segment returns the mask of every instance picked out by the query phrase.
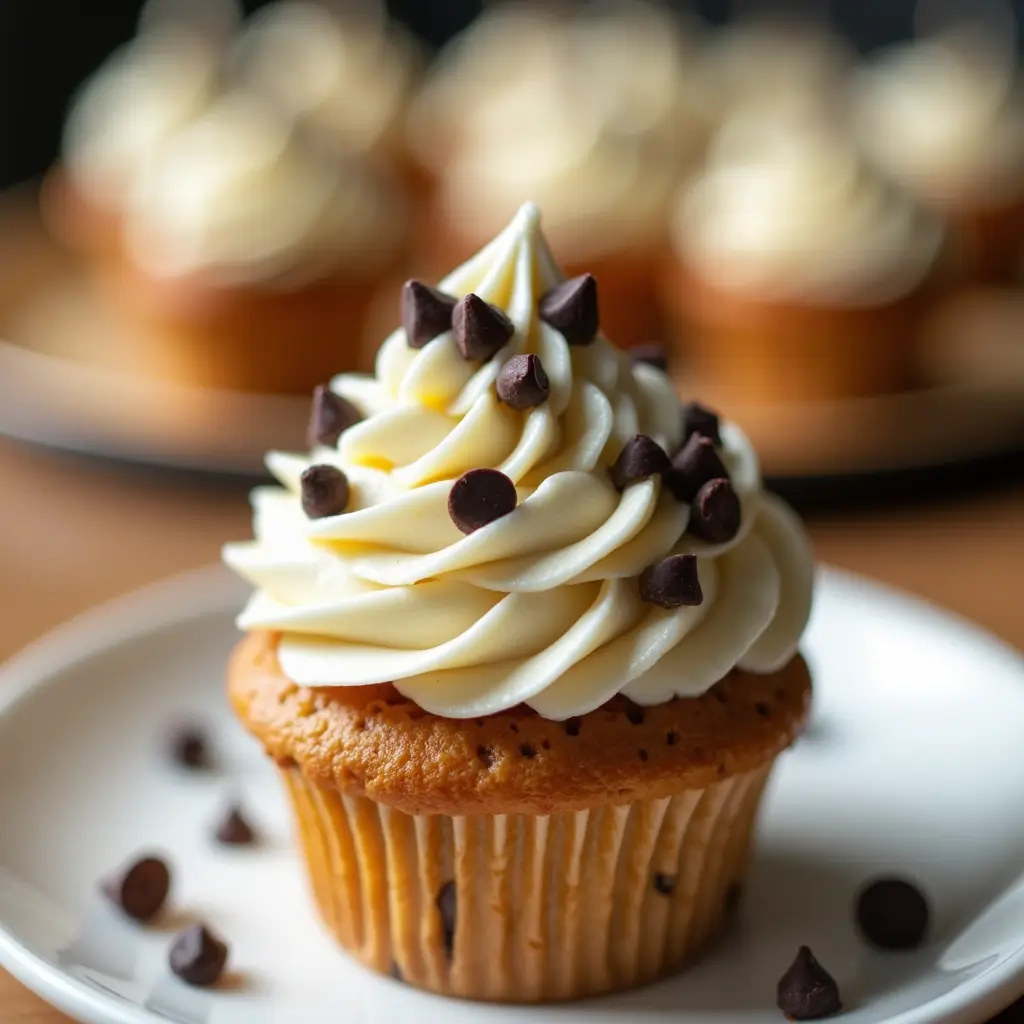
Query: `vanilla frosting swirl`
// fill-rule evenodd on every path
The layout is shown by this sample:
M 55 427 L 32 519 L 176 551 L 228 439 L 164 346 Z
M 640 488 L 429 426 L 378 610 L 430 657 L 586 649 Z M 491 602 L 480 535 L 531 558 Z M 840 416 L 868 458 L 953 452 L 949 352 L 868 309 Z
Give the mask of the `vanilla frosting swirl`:
M 822 122 L 822 111 L 795 98 L 770 112 L 757 105 L 746 106 L 726 120 L 712 144 L 707 167 L 682 196 L 675 219 L 674 238 L 677 250 L 694 270 L 714 284 L 765 299 L 847 306 L 885 304 L 913 290 L 933 268 L 944 235 L 940 224 L 865 163 L 851 144 Z
M 964 27 L 891 49 L 860 73 L 852 87 L 854 122 L 865 148 L 884 169 L 905 184 L 926 194 L 930 199 L 953 204 L 964 202 L 982 206 L 1024 194 L 1024 85 L 1016 79 L 1013 56 L 981 32 Z
M 628 438 L 644 432 L 673 453 L 683 440 L 680 407 L 667 376 L 654 368 L 632 362 L 600 335 L 588 346 L 574 346 L 538 316 L 538 299 L 563 279 L 541 235 L 537 208 L 527 203 L 501 235 L 440 284 L 451 295 L 475 294 L 506 311 L 516 331 L 504 348 L 483 365 L 462 359 L 450 331 L 413 350 L 401 328 L 382 345 L 374 377 L 342 375 L 331 386 L 366 416 L 340 435 L 336 448 L 319 447 L 307 456 L 270 454 L 267 464 L 282 486 L 255 491 L 255 541 L 226 547 L 225 561 L 259 589 L 239 619 L 240 628 L 283 631 L 279 652 L 282 669 L 299 684 L 350 686 L 388 682 L 429 712 L 457 718 L 490 714 L 525 702 L 550 720 L 586 713 L 620 692 L 645 705 L 702 693 L 737 665 L 756 672 L 773 672 L 793 655 L 809 614 L 813 572 L 808 540 L 793 511 L 762 489 L 758 461 L 748 441 L 734 424 L 722 423 L 722 456 L 742 505 L 742 523 L 736 538 L 722 545 L 708 544 L 687 532 L 689 512 L 655 476 L 617 491 L 607 472 Z M 464 536 L 452 522 L 446 504 L 455 478 L 476 467 L 498 468 L 515 483 L 519 504 L 513 512 Z M 700 606 L 668 609 L 641 601 L 637 578 L 646 566 L 671 553 L 695 553 L 704 597 Z M 538 355 L 551 382 L 547 402 L 522 413 L 498 402 L 494 387 L 499 370 L 512 355 L 526 352 Z M 347 512 L 309 521 L 300 509 L 300 474 L 313 463 L 342 467 L 352 489 Z

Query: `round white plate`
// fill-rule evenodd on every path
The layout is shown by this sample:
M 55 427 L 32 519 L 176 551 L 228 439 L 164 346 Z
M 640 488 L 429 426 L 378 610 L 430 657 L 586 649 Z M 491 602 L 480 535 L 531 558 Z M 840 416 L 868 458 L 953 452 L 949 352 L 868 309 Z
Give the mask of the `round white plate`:
M 676 1024 L 776 1024 L 775 984 L 800 943 L 808 943 L 840 982 L 848 1022 L 981 1022 L 1024 991 L 1024 764 L 1020 751 L 1024 706 L 1024 664 L 1017 654 L 961 622 L 865 581 L 827 570 L 807 644 L 817 686 L 816 712 L 808 732 L 784 759 L 771 790 L 746 901 L 733 934 L 699 965 L 676 980 L 612 998 L 546 1009 L 492 1007 L 438 999 L 362 970 L 334 948 L 311 914 L 298 864 L 290 851 L 287 813 L 270 771 L 224 707 L 221 679 L 243 590 L 218 569 L 181 578 L 102 608 L 43 640 L 0 672 L 0 962 L 36 992 L 79 1020 L 96 1024 L 384 1024 L 395 1021 L 454 1024 L 669 1022 Z M 865 876 L 892 871 L 917 876 L 931 895 L 935 918 L 930 943 L 912 954 L 880 954 L 865 949 L 851 926 L 851 897 Z M 165 850 L 177 868 L 173 920 L 149 931 L 124 923 L 94 894 L 95 880 L 124 859 L 143 849 Z M 170 976 L 165 957 L 174 927 L 199 915 L 230 941 L 235 972 L 226 991 L 191 990 Z M 175 719 L 198 714 L 210 722 L 221 757 L 219 771 L 209 776 L 181 774 L 165 763 L 160 742 Z M 209 842 L 209 826 L 230 794 L 240 792 L 267 840 L 258 848 L 223 850 Z

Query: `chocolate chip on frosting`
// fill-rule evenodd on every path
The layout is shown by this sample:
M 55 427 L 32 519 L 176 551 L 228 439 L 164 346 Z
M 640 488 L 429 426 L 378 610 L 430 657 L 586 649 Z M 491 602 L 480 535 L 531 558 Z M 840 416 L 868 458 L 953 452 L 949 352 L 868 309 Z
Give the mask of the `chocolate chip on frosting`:
M 461 532 L 468 534 L 514 511 L 517 503 L 516 485 L 504 474 L 494 469 L 473 469 L 462 475 L 452 486 L 448 500 L 448 509 L 451 519 Z
M 345 474 L 335 466 L 324 464 L 318 464 L 305 469 L 300 478 L 302 508 L 309 519 L 318 519 L 341 514 L 347 507 L 350 495 L 349 483 Z
M 195 725 L 183 725 L 174 732 L 169 741 L 169 755 L 178 766 L 192 771 L 203 771 L 211 768 L 212 758 L 210 752 L 208 738 L 204 730 Z
M 733 539 L 738 532 L 741 522 L 741 509 L 739 499 L 727 478 L 716 478 L 703 485 L 691 505 L 689 529 L 693 534 L 711 543 L 725 543 Z
M 626 351 L 632 363 L 642 363 L 651 366 L 664 372 L 668 372 L 668 354 L 665 346 L 655 343 L 636 346 Z
M 729 476 L 726 468 L 715 448 L 713 441 L 699 434 L 693 434 L 673 459 L 671 471 L 666 475 L 666 484 L 678 501 L 693 501 L 701 487 L 710 480 Z
M 696 402 L 691 402 L 683 405 L 683 436 L 685 441 L 695 434 L 702 436 L 710 440 L 717 447 L 721 447 L 720 422 L 717 414 Z
M 542 297 L 539 304 L 539 315 L 543 321 L 562 333 L 569 345 L 588 345 L 593 342 L 599 328 L 599 315 L 596 278 L 591 274 L 584 274 L 561 283 Z
M 343 398 L 333 393 L 327 385 L 319 385 L 314 389 L 311 413 L 308 429 L 307 440 L 310 447 L 318 445 L 334 447 L 342 433 L 361 418 L 357 410 Z
M 402 321 L 409 347 L 416 349 L 422 348 L 433 339 L 451 329 L 453 312 L 456 302 L 456 298 L 416 280 L 409 280 L 403 286 L 401 298 Z
M 101 890 L 125 915 L 141 923 L 149 922 L 159 913 L 167 900 L 171 883 L 171 872 L 166 862 L 159 857 L 150 856 L 139 859 L 122 868 L 119 872 L 102 883 Z
M 866 941 L 879 949 L 902 950 L 915 948 L 921 944 L 928 929 L 930 914 L 927 900 L 918 888 L 910 882 L 897 877 L 883 877 L 865 886 L 858 895 L 856 905 L 857 924 Z
M 215 831 L 215 838 L 219 844 L 233 846 L 241 846 L 254 844 L 256 838 L 254 830 L 246 818 L 239 804 L 233 803 L 227 809 Z
M 838 986 L 835 980 L 818 962 L 808 946 L 801 946 L 793 963 L 780 979 L 777 990 L 777 1006 L 790 1020 L 811 1020 L 826 1017 L 836 1013 L 841 1009 L 841 1004 Z
M 472 361 L 485 361 L 493 357 L 508 341 L 514 335 L 514 325 L 502 310 L 488 303 L 475 294 L 471 293 L 456 302 L 452 316 L 452 326 L 456 344 L 464 359 Z
M 219 980 L 225 968 L 228 956 L 228 946 L 201 924 L 196 924 L 178 934 L 169 950 L 169 964 L 174 974 L 189 985 L 200 987 L 210 987 Z
M 670 459 L 660 445 L 647 435 L 637 434 L 626 443 L 609 472 L 613 483 L 620 491 L 630 485 L 669 471 L 671 467 Z
M 696 606 L 702 604 L 703 596 L 698 574 L 696 555 L 688 554 L 669 555 L 644 569 L 639 579 L 640 598 L 645 602 L 669 609 L 685 606 Z
M 514 356 L 506 362 L 499 373 L 496 383 L 496 388 L 499 399 L 513 409 L 522 410 L 538 406 L 547 399 L 550 388 L 549 380 L 539 357 L 533 354 L 523 354 Z

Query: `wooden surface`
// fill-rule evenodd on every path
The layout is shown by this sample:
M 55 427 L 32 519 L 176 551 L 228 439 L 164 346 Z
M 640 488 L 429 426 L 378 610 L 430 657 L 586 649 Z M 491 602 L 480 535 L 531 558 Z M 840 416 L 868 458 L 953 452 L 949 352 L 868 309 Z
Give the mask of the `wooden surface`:
M 225 539 L 246 537 L 250 521 L 244 494 L 235 489 L 122 470 L 27 450 L 0 440 L 0 606 L 4 610 L 0 642 L 0 659 L 6 658 L 41 633 L 94 604 L 173 572 L 214 561 Z M 895 584 L 975 620 L 1015 645 L 1024 648 L 1024 484 L 1010 489 L 922 507 L 866 513 L 856 518 L 811 520 L 819 559 Z M 0 972 L 0 1024 L 58 1024 L 65 1019 Z M 1024 1020 L 1024 1000 L 1001 1020 Z

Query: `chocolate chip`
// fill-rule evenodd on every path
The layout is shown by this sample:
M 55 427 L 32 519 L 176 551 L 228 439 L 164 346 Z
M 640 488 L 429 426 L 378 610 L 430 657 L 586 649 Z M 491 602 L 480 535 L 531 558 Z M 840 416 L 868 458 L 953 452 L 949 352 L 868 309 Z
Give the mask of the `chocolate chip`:
M 456 298 L 416 280 L 409 280 L 403 285 L 401 297 L 401 312 L 408 345 L 419 350 L 436 337 L 451 329 L 453 312 L 456 302 Z
M 699 434 L 692 434 L 673 460 L 671 472 L 666 475 L 666 484 L 678 501 L 693 501 L 701 487 L 710 480 L 728 476 L 727 470 L 716 450 L 713 441 Z
M 442 885 L 437 895 L 435 903 L 441 917 L 444 947 L 449 959 L 453 956 L 456 921 L 457 899 L 456 886 L 452 880 Z
M 856 903 L 856 918 L 861 933 L 870 944 L 881 949 L 898 950 L 915 948 L 921 944 L 928 929 L 930 914 L 928 903 L 922 892 L 910 882 L 896 877 L 879 878 L 865 886 L 858 895 Z
M 568 345 L 587 345 L 594 341 L 599 325 L 599 315 L 596 278 L 591 274 L 584 274 L 561 283 L 542 297 L 539 304 L 539 315 L 542 320 L 562 333 Z
M 808 1020 L 822 1018 L 838 1012 L 841 1008 L 838 986 L 835 980 L 818 962 L 808 946 L 801 946 L 793 963 L 780 979 L 777 991 L 777 1006 L 790 1020 Z
M 581 727 L 581 718 L 576 717 L 565 720 L 564 725 L 564 729 L 567 735 L 571 737 L 575 737 L 579 736 Z
M 538 406 L 547 399 L 550 388 L 548 377 L 538 356 L 531 354 L 514 356 L 506 362 L 499 373 L 496 383 L 496 391 L 500 400 L 514 409 L 521 410 Z
M 657 892 L 666 896 L 671 896 L 675 893 L 676 876 L 660 873 L 654 874 L 654 887 Z
M 463 474 L 452 486 L 448 500 L 449 516 L 461 532 L 468 534 L 514 511 L 517 501 L 515 486 L 505 474 L 493 469 L 475 469 Z
M 668 353 L 665 346 L 655 343 L 651 343 L 633 347 L 626 352 L 634 364 L 641 363 L 649 365 L 664 372 L 668 372 Z
M 691 513 L 688 528 L 694 535 L 712 543 L 724 543 L 734 538 L 738 532 L 741 521 L 741 511 L 739 499 L 728 480 L 721 478 L 709 481 L 701 487 L 691 506 Z
M 117 874 L 104 882 L 101 887 L 104 894 L 129 917 L 141 923 L 149 922 L 159 913 L 167 900 L 171 883 L 171 874 L 167 863 L 159 857 L 150 856 L 139 859 L 128 865 Z
M 341 514 L 348 505 L 350 494 L 349 482 L 346 476 L 339 468 L 326 464 L 318 464 L 307 468 L 300 477 L 302 507 L 308 519 L 318 519 Z
M 180 728 L 170 737 L 169 752 L 171 758 L 178 766 L 192 770 L 208 770 L 211 766 L 211 759 L 207 736 L 202 729 L 194 725 L 185 725 Z
M 392 961 L 388 972 L 390 977 L 394 980 L 400 982 L 404 982 L 404 977 L 400 967 L 396 961 Z
M 215 832 L 215 837 L 218 842 L 224 845 L 238 846 L 249 845 L 255 842 L 256 837 L 253 828 L 246 819 L 240 806 L 236 803 L 229 806 L 221 820 Z
M 348 401 L 332 392 L 327 385 L 319 385 L 314 389 L 310 419 L 307 434 L 307 441 L 310 447 L 319 445 L 335 447 L 341 434 L 360 419 L 358 411 Z
M 671 463 L 665 451 L 649 435 L 637 434 L 626 443 L 610 470 L 610 475 L 613 483 L 620 491 L 630 485 L 667 472 L 671 469 Z
M 695 434 L 708 438 L 716 447 L 721 446 L 720 427 L 720 422 L 717 414 L 696 402 L 685 404 L 682 411 L 683 421 L 683 436 L 685 441 Z
M 669 609 L 685 606 L 698 606 L 703 602 L 703 595 L 698 575 L 696 555 L 688 554 L 677 554 L 668 556 L 646 568 L 639 578 L 640 597 L 645 602 Z
M 196 924 L 184 930 L 176 936 L 169 953 L 169 964 L 174 974 L 189 985 L 204 987 L 212 986 L 220 979 L 226 964 L 228 955 L 228 946 L 201 924 Z
M 508 341 L 514 334 L 514 325 L 504 312 L 471 292 L 456 303 L 452 316 L 452 326 L 456 344 L 464 359 L 474 361 L 484 361 L 493 357 Z

